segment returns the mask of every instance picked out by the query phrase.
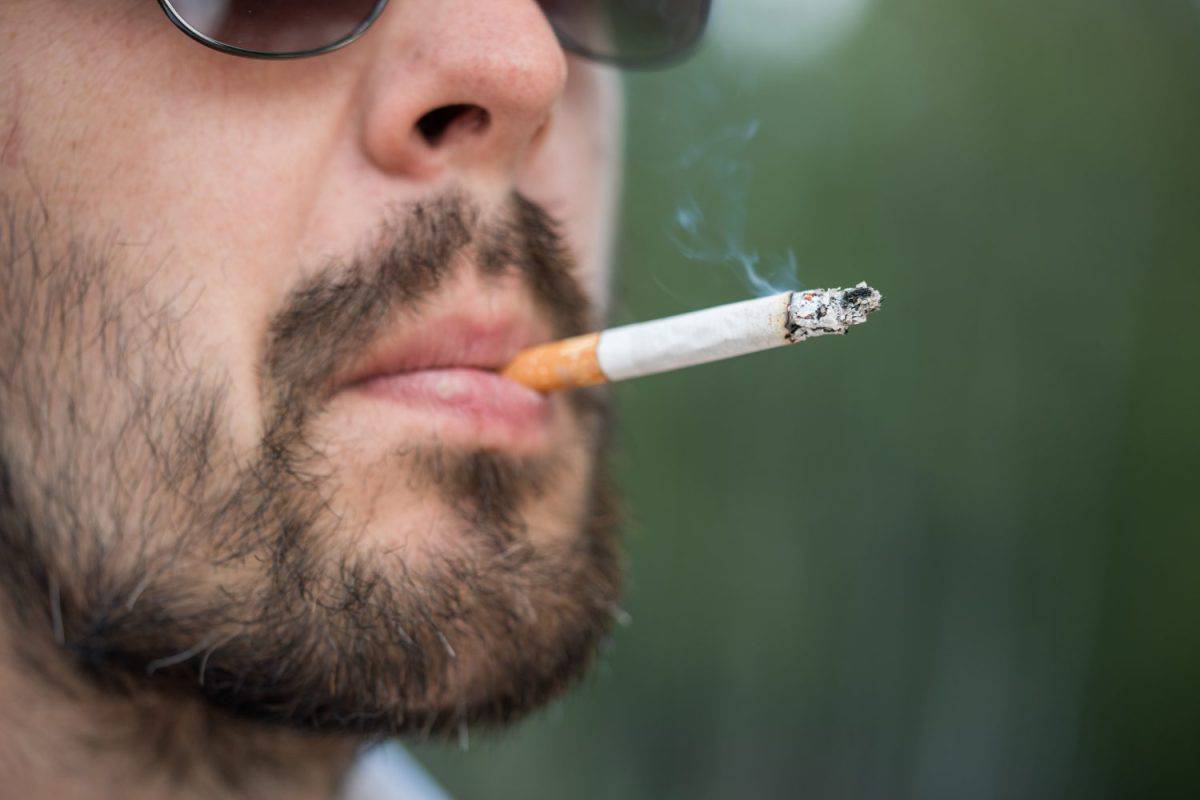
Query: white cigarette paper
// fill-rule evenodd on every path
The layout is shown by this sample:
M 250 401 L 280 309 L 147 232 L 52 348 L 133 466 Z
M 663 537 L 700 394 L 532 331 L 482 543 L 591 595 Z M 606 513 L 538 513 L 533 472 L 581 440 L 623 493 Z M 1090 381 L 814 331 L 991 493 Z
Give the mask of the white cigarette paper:
M 845 333 L 849 327 L 861 323 L 882 304 L 881 294 L 863 282 L 852 288 L 797 291 L 715 307 L 672 317 L 605 330 L 530 348 L 518 354 L 501 374 L 538 391 L 549 392 L 621 380 L 688 367 L 794 343 L 817 336 Z
M 596 350 L 599 367 L 609 381 L 623 380 L 715 361 L 794 343 L 817 336 L 845 333 L 849 327 L 864 322 L 869 314 L 881 306 L 882 296 L 864 282 L 852 288 L 786 292 L 777 295 L 724 305 L 671 317 L 606 330 L 601 333 Z

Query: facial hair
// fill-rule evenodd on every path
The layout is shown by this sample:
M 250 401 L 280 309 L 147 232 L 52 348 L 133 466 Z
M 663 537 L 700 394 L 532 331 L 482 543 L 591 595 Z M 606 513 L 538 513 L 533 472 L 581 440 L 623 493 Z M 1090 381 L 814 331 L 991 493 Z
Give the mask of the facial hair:
M 531 539 L 522 510 L 560 487 L 564 463 L 554 457 L 518 458 L 496 451 L 424 446 L 397 449 L 391 467 L 454 511 L 439 538 L 458 543 L 418 566 L 363 546 L 329 505 L 337 475 L 309 431 L 329 398 L 330 378 L 341 363 L 374 339 L 397 313 L 416 310 L 444 284 L 467 252 L 484 276 L 516 271 L 540 310 L 563 336 L 583 331 L 588 307 L 554 223 L 540 207 L 519 196 L 487 219 L 461 195 L 451 194 L 406 208 L 365 256 L 321 269 L 293 290 L 269 326 L 260 381 L 264 431 L 253 453 L 235 447 L 228 432 L 229 381 L 195 366 L 183 325 L 187 312 L 121 280 L 109 246 L 77 237 L 46 213 L 5 209 L 0 255 L 8 265 L 0 345 L 0 580 L 32 666 L 48 641 L 86 680 L 112 694 L 194 697 L 239 717 L 314 731 L 374 735 L 441 732 L 511 722 L 559 692 L 583 671 L 612 623 L 619 582 L 612 495 L 604 468 L 607 412 L 600 393 L 580 392 L 570 405 L 576 432 L 586 450 L 584 503 L 561 523 L 573 529 L 548 543 Z

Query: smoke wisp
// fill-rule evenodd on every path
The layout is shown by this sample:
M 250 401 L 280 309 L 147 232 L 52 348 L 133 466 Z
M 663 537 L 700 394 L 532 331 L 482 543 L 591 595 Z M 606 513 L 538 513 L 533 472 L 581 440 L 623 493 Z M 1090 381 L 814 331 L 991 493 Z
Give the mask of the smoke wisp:
M 783 255 L 765 257 L 746 243 L 748 212 L 753 169 L 745 155 L 746 148 L 758 135 L 761 126 L 756 118 L 747 122 L 722 128 L 707 139 L 687 149 L 677 160 L 687 188 L 684 198 L 674 210 L 669 229 L 669 237 L 681 254 L 689 260 L 705 264 L 733 267 L 741 274 L 749 290 L 759 297 L 804 287 L 798 279 L 798 268 L 794 252 L 790 249 Z M 709 198 L 702 206 L 699 196 Z

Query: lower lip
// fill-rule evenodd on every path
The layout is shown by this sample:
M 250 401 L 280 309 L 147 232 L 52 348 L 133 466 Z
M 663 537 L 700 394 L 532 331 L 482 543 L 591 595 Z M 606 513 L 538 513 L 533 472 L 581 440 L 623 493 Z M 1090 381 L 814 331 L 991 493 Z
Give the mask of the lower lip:
M 461 421 L 470 428 L 477 438 L 488 439 L 496 433 L 521 436 L 534 435 L 547 427 L 551 417 L 551 404 L 546 396 L 490 371 L 470 368 L 438 368 L 371 378 L 357 385 L 355 390 L 372 397 L 403 405 L 414 411 L 425 410 Z M 445 434 L 444 424 L 437 427 Z

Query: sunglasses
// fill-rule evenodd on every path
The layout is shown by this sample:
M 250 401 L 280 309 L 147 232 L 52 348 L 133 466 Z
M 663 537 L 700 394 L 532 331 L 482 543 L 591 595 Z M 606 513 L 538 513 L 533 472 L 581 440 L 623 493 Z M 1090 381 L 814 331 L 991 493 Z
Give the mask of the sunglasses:
M 360 37 L 380 16 L 389 0 L 159 0 L 159 4 L 173 23 L 197 42 L 225 53 L 253 58 L 282 59 L 316 56 L 344 47 Z M 586 58 L 623 67 L 649 67 L 667 65 L 686 56 L 697 44 L 707 24 L 712 0 L 537 0 L 565 50 Z

